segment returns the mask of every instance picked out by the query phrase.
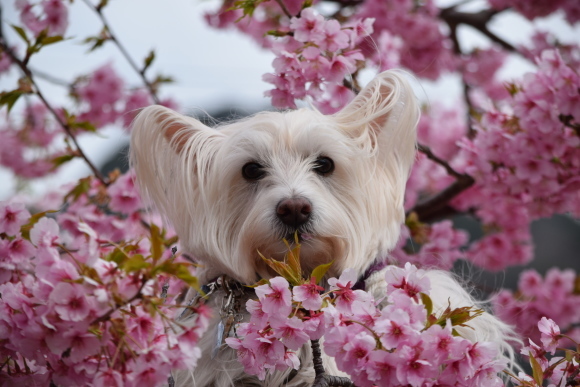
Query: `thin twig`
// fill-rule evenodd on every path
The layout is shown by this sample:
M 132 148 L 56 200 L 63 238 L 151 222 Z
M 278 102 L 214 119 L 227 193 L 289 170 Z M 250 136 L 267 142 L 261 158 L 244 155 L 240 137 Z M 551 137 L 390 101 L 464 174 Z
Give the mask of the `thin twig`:
M 450 175 L 458 179 L 461 179 L 468 175 L 459 173 L 450 166 L 448 162 L 440 158 L 433 154 L 432 150 L 428 147 L 422 144 L 418 144 L 418 150 L 425 155 L 431 160 L 445 168 L 446 172 Z
M 142 291 L 144 287 L 148 280 L 146 277 L 141 279 L 141 285 L 137 292 L 133 297 L 121 304 L 118 304 L 114 307 L 104 314 L 94 319 L 89 325 L 90 326 L 94 325 L 101 322 L 107 321 L 111 315 L 122 307 L 129 304 L 134 301 L 143 297 Z
M 64 80 L 58 78 L 50 74 L 44 72 L 35 68 L 29 67 L 30 70 L 33 75 L 37 78 L 42 79 L 55 85 L 62 86 L 70 89 L 71 88 L 71 84 Z
M 148 90 L 153 99 L 156 104 L 159 104 L 160 102 L 156 92 L 155 88 L 151 82 L 145 77 L 145 73 L 144 69 L 140 69 L 123 45 L 120 42 L 116 36 L 113 32 L 109 24 L 102 11 L 102 8 L 95 7 L 89 0 L 83 0 L 85 4 L 95 12 L 96 12 L 104 26 L 108 34 L 111 41 L 113 41 L 118 48 L 121 53 L 125 58 L 129 64 L 140 77 Z
M 279 5 L 287 17 L 291 19 L 293 17 L 285 5 L 282 0 L 276 0 L 276 1 Z
M 62 127 L 75 146 L 78 153 L 85 161 L 97 179 L 106 186 L 110 183 L 108 181 L 89 159 L 78 143 L 74 134 L 70 126 L 63 121 L 60 116 L 44 96 L 35 81 L 32 73 L 28 67 L 17 57 L 4 39 L 0 39 L 0 40 L 0 46 L 5 54 L 9 56 L 12 62 L 16 64 L 28 79 L 34 88 L 34 92 L 40 99 L 45 106 L 51 113 L 60 126 Z

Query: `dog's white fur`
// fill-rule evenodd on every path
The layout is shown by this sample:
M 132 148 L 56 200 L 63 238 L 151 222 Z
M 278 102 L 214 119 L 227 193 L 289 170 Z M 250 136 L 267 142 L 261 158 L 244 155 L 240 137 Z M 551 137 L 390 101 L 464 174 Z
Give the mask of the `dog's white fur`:
M 329 275 L 338 276 L 345 268 L 353 268 L 361 275 L 376 259 L 385 257 L 396 244 L 404 214 L 403 203 L 406 181 L 415 157 L 417 124 L 419 109 L 410 85 L 401 72 L 389 71 L 377 75 L 343 111 L 328 116 L 308 109 L 284 112 L 266 112 L 213 130 L 196 120 L 160 106 L 152 106 L 142 110 L 134 121 L 131 143 L 131 160 L 143 196 L 148 197 L 174 226 L 184 250 L 202 263 L 198 274 L 202 283 L 223 274 L 247 284 L 273 276 L 259 258 L 258 251 L 267 257 L 282 258 L 287 249 L 281 240 L 293 232 L 276 217 L 276 206 L 283 200 L 290 198 L 307 198 L 312 204 L 312 216 L 297 232 L 310 237 L 303 241 L 301 255 L 302 266 L 307 271 L 324 262 L 335 261 Z M 233 350 L 222 350 L 215 360 L 208 356 L 215 343 L 216 327 L 220 315 L 216 311 L 215 324 L 199 343 L 204 353 L 195 371 L 176 375 L 177 385 L 214 386 L 309 386 L 314 378 L 309 347 L 300 351 L 302 368 L 289 384 L 283 384 L 289 372 L 272 373 L 264 383 L 244 374 Z M 442 271 L 429 270 L 435 309 L 445 310 L 449 299 L 454 307 L 477 304 L 452 276 Z M 475 329 L 465 329 L 460 333 L 473 340 L 495 341 L 513 358 L 513 352 L 506 341 L 513 337 L 510 328 L 491 315 L 485 314 L 469 323 Z M 242 175 L 242 167 L 249 162 L 256 162 L 264 167 L 265 175 L 260 181 L 247 181 Z M 381 297 L 386 287 L 383 273 L 377 272 L 368 279 L 366 288 Z M 323 156 L 334 160 L 335 170 L 326 177 L 313 171 L 317 158 Z M 331 358 L 324 358 L 328 373 L 339 373 Z

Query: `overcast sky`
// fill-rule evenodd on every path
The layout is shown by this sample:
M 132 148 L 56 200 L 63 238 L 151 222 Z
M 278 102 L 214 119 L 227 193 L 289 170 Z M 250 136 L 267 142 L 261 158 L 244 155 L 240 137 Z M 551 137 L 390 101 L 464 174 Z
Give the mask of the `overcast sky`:
M 260 80 L 263 74 L 271 71 L 272 54 L 262 50 L 247 37 L 233 31 L 220 31 L 209 28 L 202 17 L 206 11 L 216 9 L 219 3 L 213 0 L 112 0 L 104 11 L 113 31 L 137 63 L 141 63 L 151 49 L 156 51 L 156 59 L 148 74 L 160 73 L 174 77 L 176 84 L 162 88 L 162 97 L 169 96 L 179 102 L 186 112 L 199 109 L 211 112 L 223 107 L 234 106 L 250 111 L 270 104 L 263 94 L 270 86 Z M 85 37 L 98 34 L 102 26 L 98 18 L 82 0 L 77 0 L 70 7 L 68 41 L 48 47 L 32 59 L 31 66 L 68 81 L 79 75 L 87 73 L 108 62 L 114 63 L 115 68 L 130 85 L 139 85 L 139 79 L 112 43 L 88 55 L 86 46 L 78 44 Z M 126 134 L 115 128 L 107 128 L 100 137 L 90 135 L 83 138 L 81 144 L 92 160 L 98 164 L 108 158 L 120 146 L 126 142 Z M 526 42 L 534 26 L 521 17 L 506 13 L 494 19 L 491 29 L 513 44 Z M 462 91 L 455 79 L 447 77 L 436 84 L 422 82 L 416 90 L 422 100 L 439 100 L 452 105 Z M 32 190 L 37 191 L 62 182 L 75 180 L 90 172 L 81 161 L 72 161 L 56 175 L 32 186 Z M 553 31 L 564 41 L 580 41 L 580 28 L 569 29 L 560 17 L 552 17 L 533 23 L 541 28 Z M 18 39 L 7 25 L 20 23 L 10 0 L 2 0 L 4 32 L 12 44 L 19 44 Z M 56 106 L 68 102 L 64 88 L 41 82 L 42 90 Z M 460 36 L 466 47 L 488 47 L 488 39 L 464 27 Z M 506 78 L 514 78 L 533 68 L 520 59 L 512 59 L 501 74 Z M 0 200 L 13 195 L 16 185 L 11 173 L 0 169 Z M 19 76 L 14 70 L 9 76 L 0 77 L 0 90 L 8 90 Z M 365 75 L 367 80 L 374 75 L 369 72 Z M 482 2 L 474 1 L 474 7 Z M 446 0 L 438 3 L 452 3 Z

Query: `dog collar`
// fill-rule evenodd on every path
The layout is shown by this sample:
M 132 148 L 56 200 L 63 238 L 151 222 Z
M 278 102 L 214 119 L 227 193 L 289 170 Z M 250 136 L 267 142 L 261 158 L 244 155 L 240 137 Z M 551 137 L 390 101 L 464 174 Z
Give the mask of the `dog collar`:
M 352 288 L 354 290 L 361 290 L 366 291 L 366 281 L 372 274 L 381 270 L 388 266 L 388 262 L 387 258 L 381 258 L 375 260 L 359 278 L 355 284 Z

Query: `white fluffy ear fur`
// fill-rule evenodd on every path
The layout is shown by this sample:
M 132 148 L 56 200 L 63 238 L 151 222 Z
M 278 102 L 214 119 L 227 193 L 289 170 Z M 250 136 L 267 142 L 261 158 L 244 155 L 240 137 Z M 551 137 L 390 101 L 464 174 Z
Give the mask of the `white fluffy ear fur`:
M 416 129 L 420 113 L 419 105 L 404 72 L 391 70 L 377 75 L 357 96 L 351 103 L 333 117 L 341 131 L 353 139 L 355 143 L 374 159 L 374 163 L 369 164 L 367 168 L 376 169 L 368 174 L 374 182 L 367 184 L 365 198 L 358 199 L 370 201 L 365 207 L 369 213 L 364 215 L 373 228 L 370 232 L 376 234 L 375 242 L 379 246 L 374 257 L 355 257 L 346 263 L 346 267 L 352 267 L 363 272 L 375 258 L 384 258 L 395 246 L 399 237 L 401 224 L 404 220 L 404 195 L 407 180 L 416 155 Z M 369 221 L 378 215 L 381 217 L 375 221 Z
M 420 114 L 419 107 L 412 89 L 403 72 L 393 70 L 382 73 L 375 77 L 357 96 L 351 103 L 334 116 L 342 130 L 354 138 L 363 147 L 372 153 L 376 153 L 380 160 L 400 174 L 402 180 L 406 181 L 411 167 L 414 161 L 416 145 L 416 128 Z
M 154 203 L 164 217 L 170 220 L 179 235 L 190 235 L 191 227 L 196 214 L 190 213 L 194 206 L 184 205 L 189 201 L 198 201 L 203 199 L 203 187 L 216 150 L 224 135 L 204 125 L 196 119 L 182 115 L 170 109 L 158 105 L 154 105 L 143 109 L 134 120 L 132 128 L 130 161 L 135 171 L 141 194 Z

